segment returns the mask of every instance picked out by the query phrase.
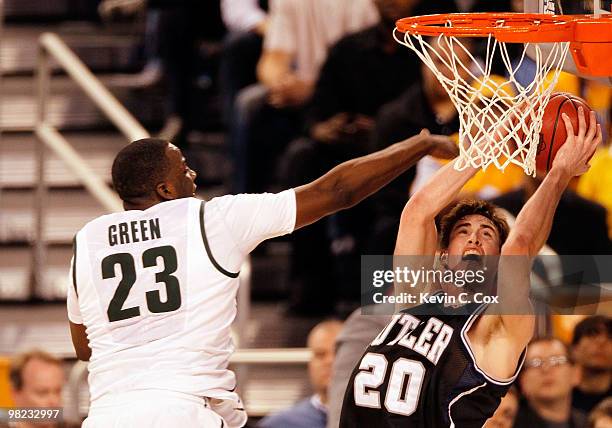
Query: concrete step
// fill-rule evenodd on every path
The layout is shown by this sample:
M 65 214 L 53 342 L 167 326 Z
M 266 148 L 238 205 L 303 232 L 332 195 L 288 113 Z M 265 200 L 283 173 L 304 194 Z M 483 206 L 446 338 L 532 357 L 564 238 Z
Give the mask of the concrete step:
M 33 253 L 31 247 L 26 245 L 16 246 L 0 246 L 1 255 L 0 260 L 0 301 L 28 301 L 33 298 L 37 298 L 52 301 L 65 299 L 67 288 L 69 284 L 69 268 L 73 249 L 69 245 L 49 247 L 47 253 L 47 262 L 44 275 L 44 282 L 30 294 L 32 279 Z
M 2 40 L 0 44 L 0 63 L 4 75 L 23 74 L 33 74 L 37 68 L 38 54 L 38 40 L 41 34 L 45 32 L 57 33 L 86 65 L 94 72 L 132 72 L 137 68 L 143 66 L 135 58 L 135 53 L 142 38 L 141 34 L 119 34 L 110 27 L 103 27 L 98 24 L 80 22 L 82 23 L 71 23 L 26 25 L 10 24 L 5 27 L 2 32 Z M 51 64 L 54 72 L 60 69 L 53 60 Z
M 97 19 L 96 2 L 89 0 L 3 0 L 4 8 L 4 14 L 7 20 L 12 21 L 27 19 L 31 20 L 39 20 L 43 22 L 51 20 L 64 19 L 78 19 L 82 20 L 87 19 L 92 21 Z
M 4 133 L 0 140 L 0 188 L 32 188 L 36 185 L 38 178 L 35 146 L 39 143 L 32 133 Z M 110 173 L 113 160 L 117 153 L 129 142 L 122 134 L 109 132 L 63 132 L 62 134 L 73 146 L 98 176 L 102 177 L 110 183 Z M 228 159 L 222 136 L 217 133 L 203 134 L 202 139 L 192 146 L 185 154 L 190 165 L 205 183 L 215 183 L 220 184 L 227 183 L 231 172 L 231 161 Z M 45 167 L 45 179 L 50 187 L 74 187 L 80 185 L 73 175 L 53 152 L 48 150 Z
M 0 142 L 0 188 L 33 188 L 38 180 L 36 157 L 36 147 L 39 143 L 34 135 L 30 133 L 4 133 Z M 110 182 L 110 171 L 114 157 L 128 142 L 123 135 L 116 133 L 62 133 L 97 175 Z M 45 178 L 47 185 L 55 187 L 79 187 L 80 183 L 53 152 L 48 150 L 45 167 Z
M 67 189 L 50 191 L 44 204 L 46 212 L 43 237 L 46 242 L 53 244 L 68 244 L 72 241 L 74 234 L 90 220 L 106 213 L 105 209 L 87 192 L 81 189 Z M 2 194 L 2 202 L 0 210 L 0 242 L 16 242 L 28 243 L 33 241 L 35 237 L 35 195 L 31 190 L 5 190 Z
M 102 127 L 111 129 L 112 125 L 77 85 L 67 76 L 54 76 L 51 81 L 51 89 L 47 105 L 47 119 L 50 124 L 62 129 L 94 129 Z M 22 76 L 2 79 L 2 102 L 0 106 L 0 126 L 6 130 L 31 130 L 35 125 L 38 113 L 38 101 L 36 95 L 35 81 L 32 77 Z M 123 86 L 124 80 L 121 76 L 101 74 L 97 76 L 116 98 L 143 124 L 163 122 L 163 97 L 161 91 L 149 90 L 137 90 Z

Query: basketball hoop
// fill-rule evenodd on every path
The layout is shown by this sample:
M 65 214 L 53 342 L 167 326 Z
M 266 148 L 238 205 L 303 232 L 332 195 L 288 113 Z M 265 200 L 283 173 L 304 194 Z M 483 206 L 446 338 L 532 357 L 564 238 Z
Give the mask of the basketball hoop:
M 535 162 L 544 109 L 554 89 L 571 44 L 572 55 L 581 57 L 582 71 L 588 74 L 592 68 L 595 72 L 612 74 L 612 19 L 605 17 L 516 13 L 460 13 L 430 15 L 405 18 L 397 21 L 394 36 L 397 41 L 413 50 L 436 76 L 449 95 L 459 114 L 460 122 L 460 156 L 456 166 L 460 170 L 469 166 L 485 169 L 492 164 L 503 171 L 511 163 L 519 166 L 529 175 L 535 175 Z M 516 73 L 529 60 L 526 53 L 529 48 L 535 53 L 535 79 L 525 85 L 518 81 Z M 461 40 L 463 38 L 486 38 L 486 53 L 483 63 L 477 60 Z M 502 61 L 508 79 L 500 82 L 492 73 L 493 60 Z M 523 50 L 514 63 L 508 51 L 507 43 L 524 43 Z M 550 48 L 545 56 L 540 46 L 543 42 Z

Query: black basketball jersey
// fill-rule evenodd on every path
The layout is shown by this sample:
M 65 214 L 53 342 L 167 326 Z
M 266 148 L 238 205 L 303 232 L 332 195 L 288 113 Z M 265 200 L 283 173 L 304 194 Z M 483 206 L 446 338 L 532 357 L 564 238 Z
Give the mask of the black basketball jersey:
M 405 311 L 394 316 L 392 320 L 370 344 L 350 378 L 343 402 L 340 427 L 356 427 L 463 428 L 482 427 L 486 420 L 493 415 L 503 397 L 516 377 L 501 381 L 490 378 L 477 365 L 468 344 L 467 331 L 487 305 L 470 304 L 458 309 L 445 308 L 441 305 L 428 303 Z

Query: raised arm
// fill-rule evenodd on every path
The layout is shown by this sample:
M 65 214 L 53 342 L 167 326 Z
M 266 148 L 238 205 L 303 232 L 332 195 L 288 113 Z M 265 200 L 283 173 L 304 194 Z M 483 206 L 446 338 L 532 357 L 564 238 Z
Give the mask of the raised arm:
M 437 248 L 437 233 L 435 225 L 435 217 L 449 204 L 454 200 L 461 189 L 467 182 L 477 172 L 476 168 L 468 167 L 461 171 L 454 169 L 455 161 L 449 163 L 436 172 L 425 185 L 410 198 L 402 213 L 395 251 L 395 255 L 433 255 Z
M 601 128 L 596 123 L 595 113 L 591 112 L 589 130 L 586 129 L 582 108 L 579 108 L 579 124 L 578 135 L 574 135 L 574 131 L 568 117 L 563 114 L 568 137 L 565 143 L 559 150 L 553 162 L 553 166 L 536 191 L 521 210 L 502 249 L 499 263 L 497 292 L 500 304 L 489 307 L 498 316 L 490 318 L 487 326 L 490 332 L 489 336 L 512 341 L 517 358 L 531 338 L 535 323 L 529 298 L 532 257 L 536 255 L 546 242 L 550 232 L 555 211 L 562 195 L 572 177 L 580 175 L 589 170 L 588 162 L 602 139 Z
M 590 111 L 590 125 L 587 131 L 583 108 L 579 107 L 579 124 L 578 135 L 575 135 L 572 125 L 566 114 L 562 115 L 568 135 L 566 142 L 558 151 L 551 169 L 544 179 L 539 187 L 521 210 L 502 250 L 502 254 L 509 254 L 535 256 L 546 242 L 549 236 L 555 211 L 562 195 L 571 179 L 586 172 L 589 167 L 588 162 L 602 140 L 601 126 L 597 124 L 595 113 Z
M 371 154 L 342 163 L 323 176 L 313 182 L 296 188 L 296 198 L 297 208 L 296 229 L 315 222 L 323 217 L 353 206 L 380 189 L 411 167 L 422 157 L 431 153 L 444 157 L 454 157 L 458 151 L 455 145 L 449 138 L 443 136 L 431 135 L 425 130 L 418 135 Z

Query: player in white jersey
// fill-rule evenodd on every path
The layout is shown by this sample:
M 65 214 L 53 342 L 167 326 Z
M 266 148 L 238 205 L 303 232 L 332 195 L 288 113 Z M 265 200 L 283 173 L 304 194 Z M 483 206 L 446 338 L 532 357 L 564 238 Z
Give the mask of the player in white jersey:
M 67 302 L 71 333 L 78 358 L 89 362 L 90 411 L 84 427 L 243 426 L 247 419 L 237 394 L 234 374 L 227 367 L 233 348 L 230 327 L 235 317 L 239 270 L 246 256 L 263 240 L 286 234 L 328 215 L 356 204 L 391 181 L 428 153 L 449 157 L 456 155 L 455 145 L 445 137 L 424 133 L 367 156 L 346 162 L 312 183 L 276 194 L 223 196 L 206 202 L 195 198 L 195 173 L 187 165 L 179 149 L 166 141 L 158 139 L 139 140 L 124 148 L 115 159 L 112 172 L 114 186 L 124 203 L 125 211 L 102 216 L 91 221 L 76 234 L 71 269 L 72 285 L 69 289 Z

